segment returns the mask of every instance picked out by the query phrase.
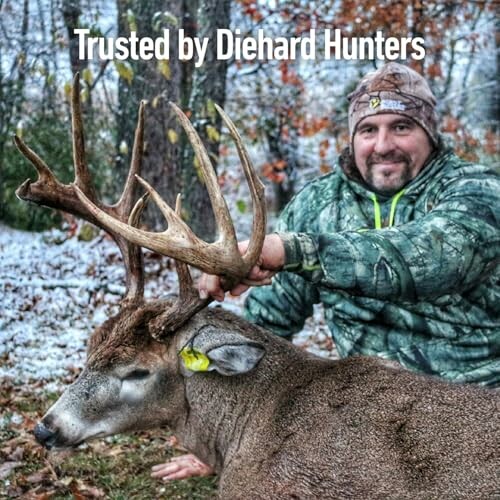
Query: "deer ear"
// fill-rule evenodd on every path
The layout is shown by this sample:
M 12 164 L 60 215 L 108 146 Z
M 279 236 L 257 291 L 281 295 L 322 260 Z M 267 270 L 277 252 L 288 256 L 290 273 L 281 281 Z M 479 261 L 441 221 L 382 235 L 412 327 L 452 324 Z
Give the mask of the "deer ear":
M 205 325 L 180 352 L 185 375 L 191 376 L 193 372 L 206 371 L 216 371 L 222 375 L 229 376 L 246 373 L 255 368 L 265 353 L 264 347 L 259 343 L 251 340 L 239 334 L 221 330 L 210 325 Z
M 265 351 L 263 347 L 259 344 L 248 340 L 243 337 L 241 338 L 245 341 L 237 344 L 227 344 L 212 349 L 206 353 L 214 369 L 220 374 L 229 376 L 246 373 L 255 368 L 264 355 Z

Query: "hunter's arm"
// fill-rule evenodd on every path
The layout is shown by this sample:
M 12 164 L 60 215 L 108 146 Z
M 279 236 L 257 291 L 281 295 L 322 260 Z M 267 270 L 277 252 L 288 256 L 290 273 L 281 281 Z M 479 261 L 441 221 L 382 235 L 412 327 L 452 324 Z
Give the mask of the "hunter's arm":
M 310 282 L 351 293 L 382 299 L 397 299 L 405 301 L 414 301 L 424 298 L 430 298 L 468 289 L 492 273 L 500 258 L 500 182 L 497 174 L 484 173 L 449 180 L 440 193 L 438 203 L 421 219 L 396 227 L 362 232 L 350 231 L 317 234 L 307 233 L 287 233 L 282 235 L 286 254 L 286 270 L 292 271 Z

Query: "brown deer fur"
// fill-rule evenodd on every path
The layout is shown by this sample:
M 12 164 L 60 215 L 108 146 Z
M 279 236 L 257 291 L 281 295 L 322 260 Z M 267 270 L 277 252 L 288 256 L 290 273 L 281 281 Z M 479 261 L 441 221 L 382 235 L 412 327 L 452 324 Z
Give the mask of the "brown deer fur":
M 148 319 L 160 302 L 134 310 L 123 310 L 94 333 L 89 344 L 88 363 L 80 378 L 43 419 L 58 435 L 56 446 L 72 445 L 71 438 L 65 441 L 65 429 L 78 424 L 88 427 L 93 414 L 111 423 L 115 415 L 121 415 L 115 426 L 108 424 L 110 433 L 168 424 L 186 448 L 215 469 L 219 477 L 220 497 L 225 499 L 410 498 L 493 498 L 499 490 L 499 395 L 491 390 L 452 384 L 406 371 L 385 360 L 362 357 L 333 361 L 318 358 L 221 309 L 207 309 L 199 313 L 165 343 L 156 342 L 148 333 Z M 264 355 L 251 371 L 226 377 L 216 372 L 187 373 L 179 356 L 180 349 L 208 329 L 210 339 L 204 341 L 216 345 L 235 332 L 263 349 Z M 148 398 L 132 403 L 115 398 L 120 389 L 117 368 L 128 365 L 149 370 L 153 382 Z M 89 392 L 101 392 L 97 402 L 84 397 Z M 106 386 L 105 377 L 118 379 Z M 103 387 L 109 387 L 110 393 L 105 396 Z

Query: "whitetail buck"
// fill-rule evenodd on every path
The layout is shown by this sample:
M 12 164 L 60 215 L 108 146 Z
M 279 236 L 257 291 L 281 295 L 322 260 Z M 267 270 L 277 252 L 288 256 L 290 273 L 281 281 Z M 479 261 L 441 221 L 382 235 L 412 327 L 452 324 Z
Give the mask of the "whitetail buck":
M 108 231 L 118 243 L 127 271 L 127 291 L 120 312 L 97 329 L 89 339 L 87 364 L 81 375 L 49 410 L 35 429 L 36 438 L 48 448 L 73 446 L 92 438 L 167 424 L 187 449 L 214 468 L 219 476 L 219 496 L 224 499 L 417 498 L 499 498 L 499 394 L 485 389 L 450 384 L 406 371 L 380 359 L 359 357 L 337 361 L 324 360 L 306 353 L 266 331 L 220 309 L 205 309 L 210 300 L 200 300 L 193 288 L 186 264 L 179 264 L 180 300 L 144 303 L 141 245 L 230 280 L 244 278 L 259 254 L 265 231 L 264 193 L 233 124 L 220 112 L 237 146 L 250 185 L 254 209 L 254 227 L 250 249 L 240 258 L 233 227 L 207 154 L 188 119 L 176 109 L 202 166 L 218 223 L 221 238 L 211 245 L 197 239 L 176 213 L 141 179 L 142 183 L 166 216 L 169 226 L 165 233 L 149 233 L 135 228 L 144 200 L 134 207 L 132 202 L 142 158 L 144 107 L 141 103 L 131 168 L 122 197 L 115 206 L 104 206 L 96 197 L 85 161 L 78 79 L 73 88 L 73 132 L 75 183 L 64 185 L 58 182 L 46 164 L 19 139 L 14 139 L 21 152 L 35 165 L 40 177 L 34 184 L 27 181 L 17 190 L 20 198 L 74 213 Z

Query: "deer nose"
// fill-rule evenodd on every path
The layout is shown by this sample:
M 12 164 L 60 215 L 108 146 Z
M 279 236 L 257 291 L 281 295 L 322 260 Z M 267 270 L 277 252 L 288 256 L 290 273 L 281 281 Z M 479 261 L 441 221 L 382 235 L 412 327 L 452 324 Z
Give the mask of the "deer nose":
M 42 423 L 38 423 L 34 429 L 34 433 L 35 437 L 39 444 L 43 445 L 45 448 L 50 449 L 54 446 L 57 435 L 57 433 L 49 429 Z

